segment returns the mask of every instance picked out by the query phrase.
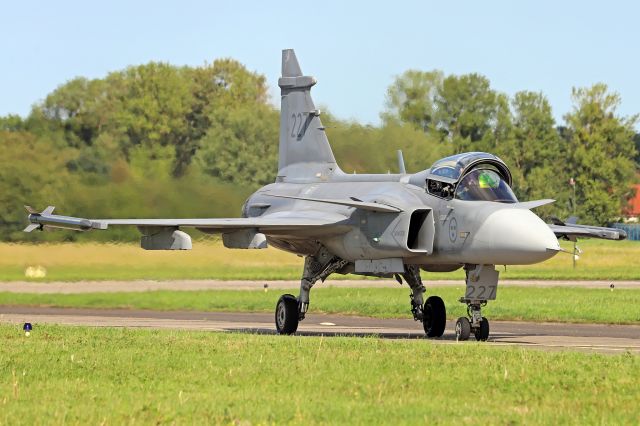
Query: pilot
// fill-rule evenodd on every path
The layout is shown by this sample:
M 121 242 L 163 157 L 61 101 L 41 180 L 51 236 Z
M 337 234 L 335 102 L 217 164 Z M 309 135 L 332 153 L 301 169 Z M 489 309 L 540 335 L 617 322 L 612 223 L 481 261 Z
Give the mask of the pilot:
M 487 189 L 490 188 L 496 188 L 499 186 L 500 180 L 499 176 L 494 172 L 487 170 L 481 170 L 478 176 L 478 184 L 479 188 Z
M 479 201 L 516 202 L 517 200 L 510 188 L 494 170 L 486 169 L 475 169 L 465 175 L 458 185 L 456 192 L 456 198 L 467 201 Z

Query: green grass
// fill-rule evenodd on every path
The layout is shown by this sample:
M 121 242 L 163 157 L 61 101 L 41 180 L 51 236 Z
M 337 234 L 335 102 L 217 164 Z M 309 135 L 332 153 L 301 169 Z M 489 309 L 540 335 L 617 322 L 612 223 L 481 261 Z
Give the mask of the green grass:
M 503 286 L 498 288 L 498 299 L 489 303 L 482 311 L 489 319 L 512 320 L 630 324 L 640 323 L 640 289 L 617 289 L 612 292 L 608 288 L 598 289 L 588 288 Z M 260 291 L 236 291 L 215 290 L 211 291 L 160 291 L 128 293 L 62 294 L 20 294 L 0 292 L 0 305 L 33 305 L 71 307 L 151 309 L 158 310 L 241 311 L 272 312 L 279 297 L 284 291 L 280 290 Z M 409 317 L 409 288 L 342 288 L 317 286 L 312 292 L 311 312 L 338 313 L 386 318 Z M 429 288 L 427 294 L 438 294 L 445 300 L 449 319 L 465 315 L 466 307 L 457 301 L 463 292 L 463 287 L 449 287 Z
M 194 249 L 190 251 L 146 251 L 134 244 L 66 243 L 58 244 L 0 244 L 0 281 L 30 280 L 37 281 L 123 280 L 148 279 L 168 280 L 185 279 L 269 279 L 273 280 L 299 278 L 302 263 L 301 259 L 291 254 L 274 249 L 262 250 L 230 250 L 223 247 L 220 241 L 194 241 Z M 25 276 L 25 270 L 30 266 L 41 266 L 46 269 L 47 274 L 45 278 L 31 279 Z
M 47 276 L 38 280 L 47 281 L 118 280 L 152 279 L 161 280 L 190 279 L 261 279 L 272 280 L 299 279 L 302 271 L 303 260 L 297 256 L 271 248 L 266 250 L 226 250 L 218 240 L 195 240 L 193 251 L 145 251 L 133 244 L 64 243 L 60 244 L 14 244 L 0 243 L 0 281 L 26 280 L 25 271 L 29 266 L 42 266 L 47 270 Z M 635 241 L 613 241 L 585 240 L 579 244 L 584 252 L 577 264 L 577 269 L 572 269 L 571 254 L 560 253 L 550 260 L 541 264 L 525 266 L 510 266 L 505 272 L 501 266 L 501 279 L 565 279 L 640 280 L 640 243 Z M 461 270 L 451 273 L 422 273 L 426 279 L 463 279 L 464 274 Z M 562 244 L 565 249 L 572 250 L 572 245 L 566 242 Z M 344 277 L 336 274 L 336 278 Z
M 364 338 L 293 337 L 218 333 L 48 326 L 38 326 L 27 339 L 18 326 L 0 325 L 0 424 L 284 424 L 383 424 L 637 424 L 638 416 L 640 357 L 626 354 L 612 356 L 563 352 L 552 353 L 518 348 L 498 348 L 483 344 L 443 345 L 422 340 L 404 341 Z

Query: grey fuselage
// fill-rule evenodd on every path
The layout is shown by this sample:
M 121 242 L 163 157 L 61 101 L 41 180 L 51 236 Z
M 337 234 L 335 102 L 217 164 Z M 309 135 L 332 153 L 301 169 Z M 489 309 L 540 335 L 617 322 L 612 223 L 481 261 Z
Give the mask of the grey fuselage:
M 268 242 L 275 247 L 300 255 L 313 255 L 321 244 L 338 257 L 346 260 L 402 258 L 406 264 L 416 264 L 427 270 L 440 271 L 453 270 L 465 264 L 500 264 L 507 265 L 536 263 L 549 259 L 558 252 L 559 246 L 556 237 L 542 220 L 529 210 L 518 205 L 489 201 L 466 201 L 454 199 L 446 200 L 426 193 L 422 172 L 414 175 L 348 175 L 338 170 L 325 181 L 310 183 L 276 183 L 265 186 L 251 196 L 243 208 L 243 217 L 267 216 L 284 212 L 296 211 L 343 218 L 344 229 L 310 229 L 307 235 L 281 235 L 268 237 Z M 275 194 L 318 199 L 355 199 L 392 205 L 403 209 L 403 213 L 389 213 L 361 210 L 356 208 L 312 201 L 274 197 L 269 194 Z M 427 213 L 422 226 L 434 229 L 424 231 L 424 241 L 408 244 L 412 215 L 417 209 Z

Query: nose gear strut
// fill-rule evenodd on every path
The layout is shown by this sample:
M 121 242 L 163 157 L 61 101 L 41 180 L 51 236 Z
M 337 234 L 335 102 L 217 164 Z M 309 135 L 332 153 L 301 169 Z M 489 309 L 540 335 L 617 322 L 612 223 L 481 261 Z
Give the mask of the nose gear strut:
M 498 272 L 494 269 L 493 265 L 465 265 L 466 279 L 466 287 L 465 296 L 458 300 L 467 305 L 467 317 L 459 317 L 456 323 L 456 338 L 459 340 L 468 340 L 472 331 L 477 341 L 486 341 L 489 336 L 489 322 L 487 318 L 482 315 L 481 308 L 486 306 L 488 300 L 495 300 L 498 281 Z

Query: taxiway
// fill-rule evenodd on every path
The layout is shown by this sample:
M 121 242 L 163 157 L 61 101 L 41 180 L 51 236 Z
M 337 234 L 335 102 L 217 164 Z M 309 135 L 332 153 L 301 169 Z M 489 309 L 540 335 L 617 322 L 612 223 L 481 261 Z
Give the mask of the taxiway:
M 194 311 L 160 311 L 117 309 L 96 309 L 0 306 L 0 322 L 19 323 L 29 322 L 34 324 L 34 335 L 40 324 L 55 324 L 81 326 L 149 328 L 275 334 L 273 314 L 267 313 L 204 312 Z M 612 325 L 491 321 L 491 335 L 488 344 L 498 346 L 517 346 L 551 350 L 576 350 L 601 353 L 630 353 L 640 355 L 640 325 Z M 300 325 L 297 335 L 350 336 L 373 336 L 396 339 L 424 339 L 424 333 L 420 324 L 409 319 L 378 319 L 354 316 L 311 314 Z M 429 340 L 442 344 L 477 344 L 473 341 L 456 343 L 453 322 L 449 321 L 443 338 Z

